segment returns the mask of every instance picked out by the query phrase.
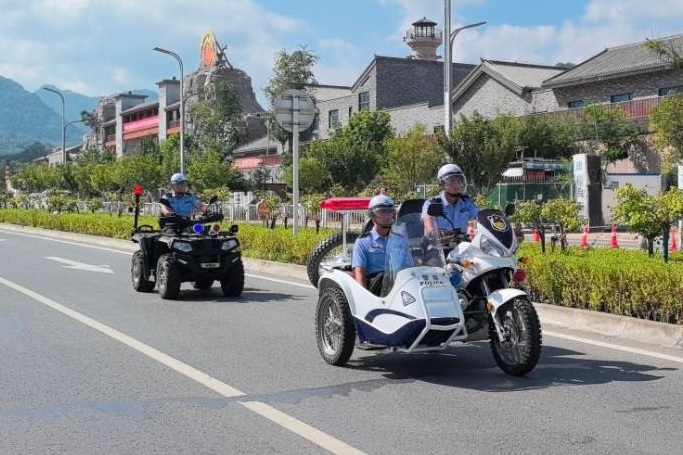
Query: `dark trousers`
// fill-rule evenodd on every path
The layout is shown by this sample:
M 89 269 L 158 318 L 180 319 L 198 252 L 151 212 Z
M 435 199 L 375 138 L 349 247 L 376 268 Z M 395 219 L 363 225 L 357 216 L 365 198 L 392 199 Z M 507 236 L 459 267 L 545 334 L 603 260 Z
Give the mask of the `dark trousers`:
M 382 286 L 384 277 L 384 272 L 379 272 L 374 274 L 369 275 L 366 277 L 368 281 L 368 290 L 375 295 L 380 296 L 382 290 Z

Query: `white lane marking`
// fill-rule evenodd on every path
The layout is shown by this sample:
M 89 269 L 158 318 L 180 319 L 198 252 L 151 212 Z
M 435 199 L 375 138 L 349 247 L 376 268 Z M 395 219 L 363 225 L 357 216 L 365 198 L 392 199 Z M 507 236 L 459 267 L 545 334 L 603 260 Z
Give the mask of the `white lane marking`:
M 0 242 L 8 240 L 9 239 L 0 239 Z
M 362 452 L 293 417 L 286 414 L 272 407 L 268 404 L 256 401 L 249 402 L 240 402 L 243 406 L 302 437 L 335 454 L 362 455 Z
M 76 261 L 58 257 L 44 257 L 47 259 L 64 264 L 66 264 L 61 267 L 71 269 L 87 271 L 101 273 L 107 273 L 112 274 L 115 272 L 107 265 L 100 265 L 100 266 L 83 263 Z
M 549 336 L 582 343 L 621 351 L 660 359 L 679 363 L 683 363 L 683 357 L 679 357 L 655 352 L 641 349 L 628 347 L 589 339 L 545 330 L 542 331 L 544 336 Z
M 33 299 L 56 311 L 61 313 L 96 330 L 187 377 L 225 397 L 230 398 L 245 396 L 245 393 L 182 362 L 123 333 L 22 286 L 0 277 L 0 283 Z M 335 454 L 354 454 L 363 455 L 363 453 L 343 442 L 319 430 L 264 403 L 255 401 L 243 402 L 238 401 L 241 405 L 325 449 Z
M 122 254 L 130 255 L 134 254 L 131 252 L 89 244 L 78 242 L 67 241 L 44 236 L 21 233 L 10 231 L 2 230 L 0 227 L 0 232 L 5 232 L 3 233 L 9 234 L 27 237 L 67 244 L 73 245 L 106 251 Z
M 273 278 L 268 277 L 254 274 L 246 273 L 245 276 L 279 283 L 284 284 L 295 286 L 308 289 L 316 289 L 314 286 L 290 281 Z

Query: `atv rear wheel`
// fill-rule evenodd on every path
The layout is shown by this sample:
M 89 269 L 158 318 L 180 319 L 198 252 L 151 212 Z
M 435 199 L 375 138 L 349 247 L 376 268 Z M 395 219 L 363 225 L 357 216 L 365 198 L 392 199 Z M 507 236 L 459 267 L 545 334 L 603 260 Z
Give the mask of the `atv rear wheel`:
M 180 279 L 180 273 L 178 266 L 173 258 L 171 254 L 164 254 L 159 259 L 157 266 L 157 270 L 156 277 L 160 295 L 162 299 L 175 300 L 179 296 L 181 282 Z
M 322 290 L 316 309 L 315 330 L 318 348 L 324 360 L 330 365 L 344 365 L 353 353 L 356 337 L 355 327 L 346 296 L 340 288 L 333 287 Z
M 224 295 L 229 297 L 241 295 L 244 287 L 244 268 L 241 259 L 232 265 L 232 266 L 220 281 L 221 287 Z
M 155 283 L 146 279 L 144 276 L 144 270 L 145 266 L 142 251 L 136 251 L 132 257 L 131 268 L 131 278 L 134 289 L 139 292 L 150 292 L 155 288 Z

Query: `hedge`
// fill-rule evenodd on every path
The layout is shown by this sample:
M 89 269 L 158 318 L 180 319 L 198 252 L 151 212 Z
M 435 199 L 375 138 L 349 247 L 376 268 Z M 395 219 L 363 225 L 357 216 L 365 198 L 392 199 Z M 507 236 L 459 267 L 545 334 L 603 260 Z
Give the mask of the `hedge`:
M 664 264 L 660 257 L 648 257 L 646 252 L 635 250 L 583 249 L 571 246 L 566 252 L 548 252 L 542 254 L 538 245 L 522 245 L 519 255 L 528 257 L 529 261 L 524 267 L 527 272 L 527 286 L 534 301 L 569 307 L 586 309 L 676 324 L 683 324 L 683 254 L 679 252 L 672 253 L 668 264 Z
M 334 231 L 328 230 L 321 230 L 318 234 L 312 229 L 300 229 L 298 238 L 294 239 L 291 228 L 277 227 L 273 230 L 255 224 L 243 223 L 237 223 L 239 227 L 238 237 L 241 243 L 244 256 L 253 258 L 264 259 L 305 265 L 307 255 L 322 239 Z M 46 211 L 14 209 L 0 209 L 0 222 L 47 229 L 102 236 L 120 239 L 130 239 L 133 220 L 131 216 L 121 216 L 102 214 L 78 214 L 74 213 L 52 214 Z M 141 216 L 138 224 L 147 224 L 157 227 L 158 223 L 156 217 Z M 231 222 L 224 222 L 223 225 L 226 229 Z

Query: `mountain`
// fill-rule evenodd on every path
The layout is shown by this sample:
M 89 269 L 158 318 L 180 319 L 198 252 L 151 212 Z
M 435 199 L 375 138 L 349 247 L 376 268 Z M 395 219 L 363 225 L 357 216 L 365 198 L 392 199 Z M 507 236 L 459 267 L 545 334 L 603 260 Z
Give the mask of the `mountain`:
M 61 116 L 48 107 L 36 94 L 28 92 L 20 85 L 10 79 L 0 76 L 0 156 L 18 153 L 34 142 L 38 141 L 48 143 L 53 145 L 61 143 Z M 67 130 L 67 145 L 78 144 L 82 139 L 83 129 L 73 128 L 73 124 Z
M 146 104 L 148 102 L 156 101 L 158 98 L 158 94 L 157 92 L 145 89 L 136 89 L 138 90 L 133 90 L 131 91 L 135 94 L 148 96 L 145 100 Z
M 99 97 L 92 97 L 68 90 L 59 89 L 51 85 L 45 85 L 33 93 L 40 98 L 42 102 L 50 108 L 61 117 L 62 109 L 62 104 L 58 95 L 42 88 L 46 87 L 61 91 L 65 99 L 65 114 L 66 121 L 77 120 L 81 118 L 80 113 L 84 110 L 91 111 L 98 102 Z M 69 129 L 74 128 L 82 130 L 81 135 L 89 130 L 81 124 L 69 125 Z

